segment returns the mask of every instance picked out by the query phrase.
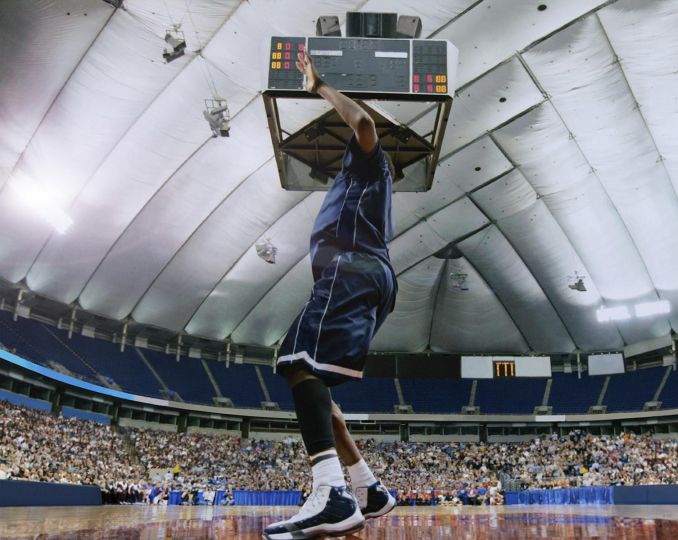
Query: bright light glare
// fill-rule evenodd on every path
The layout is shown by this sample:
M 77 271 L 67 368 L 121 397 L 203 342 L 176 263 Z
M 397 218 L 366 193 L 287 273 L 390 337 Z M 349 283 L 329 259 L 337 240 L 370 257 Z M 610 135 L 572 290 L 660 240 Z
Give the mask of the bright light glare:
M 596 312 L 598 322 L 604 322 L 620 320 L 625 320 L 630 319 L 631 315 L 627 306 L 619 306 L 617 307 L 612 307 L 608 308 L 604 307 L 600 307 Z
M 24 177 L 20 180 L 14 179 L 9 182 L 9 186 L 13 190 L 20 202 L 38 216 L 49 223 L 61 234 L 65 233 L 73 222 L 69 215 L 64 212 L 55 202 L 55 197 L 45 187 Z
M 671 309 L 670 303 L 666 300 L 661 300 L 659 301 L 635 304 L 635 315 L 638 317 L 643 317 L 662 314 L 666 314 L 670 313 Z

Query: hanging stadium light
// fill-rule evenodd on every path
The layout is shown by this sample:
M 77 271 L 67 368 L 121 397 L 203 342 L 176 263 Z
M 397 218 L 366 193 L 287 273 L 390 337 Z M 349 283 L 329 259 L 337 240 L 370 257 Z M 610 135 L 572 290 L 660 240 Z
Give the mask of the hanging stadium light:
M 616 321 L 627 320 L 631 318 L 631 314 L 627 306 L 619 306 L 615 307 L 600 307 L 596 312 L 598 322 L 603 322 Z
M 273 245 L 270 239 L 263 239 L 256 243 L 255 247 L 257 254 L 261 259 L 270 264 L 275 264 L 275 260 L 277 252 L 277 248 Z
M 636 304 L 634 307 L 635 315 L 638 317 L 645 317 L 670 313 L 671 309 L 670 303 L 666 300 L 659 300 L 661 301 L 648 302 Z
M 203 114 L 209 125 L 214 137 L 230 137 L 230 114 L 227 103 L 226 98 L 205 99 L 205 108 Z
M 169 63 L 185 54 L 186 42 L 183 33 L 180 29 L 179 25 L 176 26 L 167 30 L 164 39 L 167 44 L 171 47 L 171 49 L 165 48 L 163 53 L 163 57 L 167 63 Z

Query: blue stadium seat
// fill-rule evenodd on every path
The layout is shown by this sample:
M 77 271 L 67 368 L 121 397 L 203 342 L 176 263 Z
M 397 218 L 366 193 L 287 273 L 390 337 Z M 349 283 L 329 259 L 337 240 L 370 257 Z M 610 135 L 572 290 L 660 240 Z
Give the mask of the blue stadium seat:
M 642 410 L 644 403 L 652 400 L 662 378 L 665 372 L 665 368 L 652 368 L 642 369 L 632 372 L 611 376 L 603 404 L 607 405 L 608 411 L 633 411 Z
M 177 362 L 175 357 L 151 350 L 142 350 L 143 354 L 170 390 L 177 392 L 185 402 L 212 404 L 215 391 L 199 359 L 183 357 Z M 214 361 L 214 367 L 219 368 L 218 364 Z
M 411 405 L 416 413 L 459 413 L 462 407 L 468 405 L 472 381 L 463 379 L 435 379 L 425 378 L 409 379 L 401 378 L 400 383 L 405 403 Z
M 0 310 L 0 341 L 7 347 L 15 350 L 17 355 L 49 367 L 49 361 L 57 362 L 73 373 L 84 378 L 91 380 L 96 380 L 96 373 L 81 360 L 70 348 L 67 331 L 58 329 L 30 319 L 19 318 L 16 322 L 12 320 L 12 314 L 5 311 Z
M 265 399 L 257 376 L 253 365 L 231 363 L 229 368 L 226 367 L 225 363 L 210 363 L 211 371 L 224 397 L 230 398 L 236 406 L 257 408 L 261 408 L 261 402 Z
M 604 376 L 590 376 L 583 374 L 581 379 L 579 379 L 577 373 L 566 373 L 554 372 L 552 377 L 553 381 L 549 402 L 553 408 L 553 413 L 584 413 L 588 412 L 589 407 L 596 404 L 605 378 Z
M 293 410 L 294 408 L 291 392 L 287 383 L 283 377 L 273 372 L 271 368 L 262 366 L 261 365 L 260 370 L 272 401 L 277 402 L 282 410 Z
M 398 404 L 398 399 L 393 379 L 389 378 L 378 378 L 366 377 L 360 381 L 353 381 L 332 387 L 331 390 L 333 400 L 339 404 L 343 412 L 388 412 L 392 413 L 394 409 L 394 405 Z
M 672 370 L 659 398 L 662 403 L 662 409 L 678 408 L 678 371 Z
M 479 379 L 476 394 L 475 405 L 480 406 L 480 413 L 532 414 L 536 405 L 541 405 L 544 394 L 547 379 L 543 378 L 525 379 Z

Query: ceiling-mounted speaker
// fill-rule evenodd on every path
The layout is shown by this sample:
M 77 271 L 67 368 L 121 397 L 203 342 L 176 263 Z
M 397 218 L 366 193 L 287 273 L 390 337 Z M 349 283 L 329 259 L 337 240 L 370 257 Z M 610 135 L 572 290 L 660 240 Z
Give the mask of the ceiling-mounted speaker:
M 334 36 L 341 37 L 341 30 L 338 16 L 320 16 L 316 22 L 316 36 L 321 37 L 325 37 Z
M 397 25 L 397 37 L 402 38 L 418 38 L 421 36 L 422 26 L 421 18 L 417 16 L 402 15 L 398 18 Z

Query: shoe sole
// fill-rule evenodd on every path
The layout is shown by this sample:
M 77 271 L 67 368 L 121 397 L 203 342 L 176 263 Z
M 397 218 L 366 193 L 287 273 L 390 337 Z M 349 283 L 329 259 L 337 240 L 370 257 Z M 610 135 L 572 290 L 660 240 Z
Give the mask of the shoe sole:
M 290 533 L 290 540 L 307 540 L 325 537 L 340 537 L 361 530 L 365 527 L 365 522 L 364 520 L 355 525 L 351 525 L 349 528 L 335 531 L 329 531 L 317 530 L 306 534 L 304 531 L 296 531 Z M 261 537 L 265 540 L 278 540 L 271 537 L 271 536 L 264 532 Z
M 390 512 L 394 509 L 396 505 L 396 499 L 391 499 L 388 504 L 381 509 L 379 511 L 363 515 L 365 519 L 371 519 L 380 517 L 385 515 Z

